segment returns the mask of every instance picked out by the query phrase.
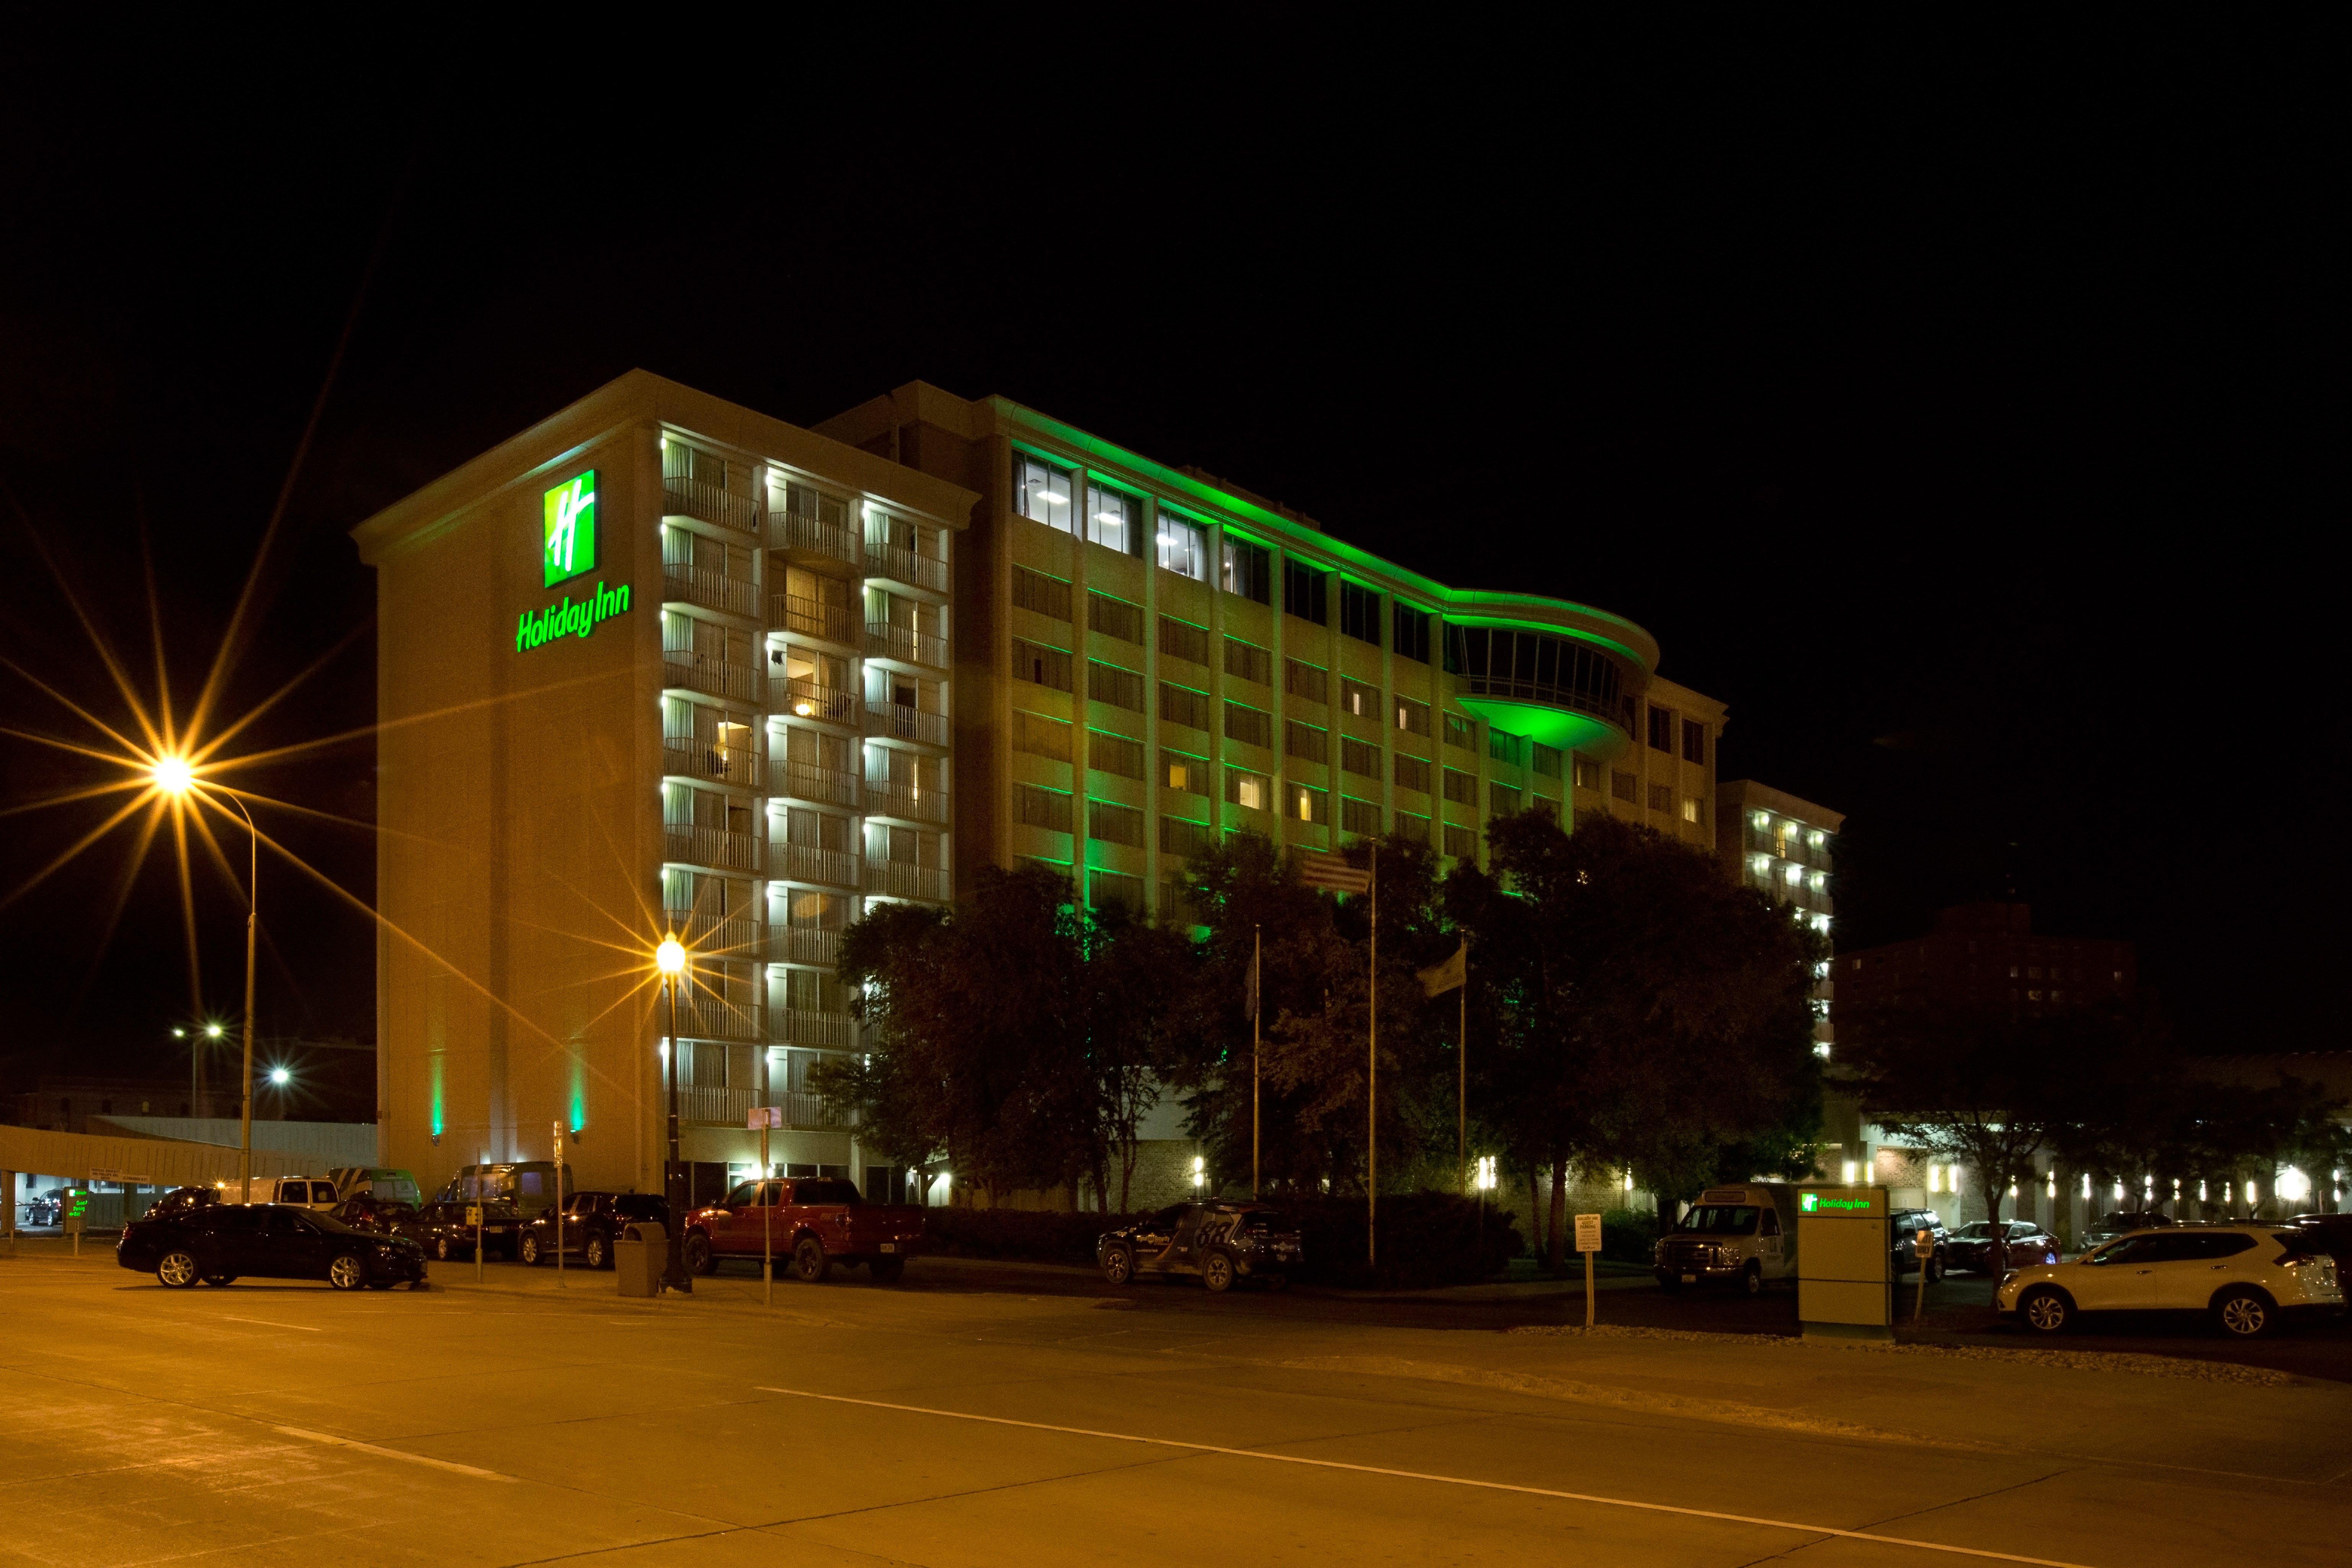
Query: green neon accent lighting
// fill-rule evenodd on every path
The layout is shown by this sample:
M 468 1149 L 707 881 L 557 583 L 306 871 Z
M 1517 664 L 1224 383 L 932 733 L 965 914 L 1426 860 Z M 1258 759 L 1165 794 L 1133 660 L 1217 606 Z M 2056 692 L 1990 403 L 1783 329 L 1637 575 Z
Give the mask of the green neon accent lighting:
M 1537 741 L 1559 750 L 1606 751 L 1624 742 L 1626 732 L 1608 721 L 1580 710 L 1472 696 L 1460 696 L 1455 699 L 1464 708 L 1515 736 Z
M 1283 548 L 1273 541 L 1260 538 L 1231 523 L 1223 525 L 1224 535 L 1230 539 L 1239 539 L 1270 551 Z
M 431 1058 L 431 1131 L 437 1139 L 445 1131 L 444 1075 L 444 1059 L 437 1051 Z
M 629 584 L 608 590 L 600 579 L 591 599 L 575 603 L 568 595 L 559 603 L 535 614 L 527 610 L 520 614 L 515 642 L 517 653 L 535 648 L 565 636 L 587 638 L 604 619 L 630 611 L 632 595 Z
M 569 1129 L 574 1134 L 580 1132 L 585 1126 L 584 1101 L 584 1084 L 582 1080 L 584 1069 L 576 1056 L 573 1060 Z
M 1473 615 L 1458 616 L 1445 616 L 1446 625 L 1530 631 L 1544 635 L 1577 639 L 1612 650 L 1640 668 L 1647 668 L 1640 655 L 1625 644 L 1600 635 L 1552 623 Z
M 542 586 L 551 587 L 593 570 L 596 564 L 597 471 L 591 469 L 543 494 Z

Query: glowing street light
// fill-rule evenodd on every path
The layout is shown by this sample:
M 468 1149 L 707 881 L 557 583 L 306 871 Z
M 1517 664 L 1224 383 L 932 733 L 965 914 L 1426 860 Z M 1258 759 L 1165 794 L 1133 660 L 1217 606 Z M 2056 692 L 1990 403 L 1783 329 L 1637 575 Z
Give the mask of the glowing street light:
M 257 928 L 258 833 L 249 811 L 233 791 L 219 792 L 247 823 L 250 846 L 243 1058 L 240 1084 L 241 1117 L 240 1180 L 247 1190 L 250 1190 L 254 1020 Z M 155 790 L 177 802 L 199 792 L 194 763 L 184 755 L 166 751 L 151 759 L 148 771 Z M 218 1038 L 221 1032 L 218 1025 L 206 1026 L 209 1037 Z
M 282 1088 L 291 1082 L 291 1073 L 287 1068 L 280 1066 L 271 1069 L 268 1077 L 272 1085 Z
M 666 935 L 655 951 L 654 960 L 667 995 L 669 1031 L 666 1062 L 667 1110 L 667 1154 L 665 1185 L 667 1197 L 669 1222 L 667 1226 L 664 1288 L 692 1294 L 691 1279 L 683 1264 L 681 1226 L 688 1206 L 684 1165 L 681 1159 L 677 1073 L 678 1043 L 677 994 L 687 967 L 688 952 L 674 935 Z

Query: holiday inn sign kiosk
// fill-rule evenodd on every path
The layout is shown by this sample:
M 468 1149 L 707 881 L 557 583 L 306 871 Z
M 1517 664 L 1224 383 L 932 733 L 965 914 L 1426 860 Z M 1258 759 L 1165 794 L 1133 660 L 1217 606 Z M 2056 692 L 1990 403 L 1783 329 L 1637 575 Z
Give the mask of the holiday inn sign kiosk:
M 1805 1337 L 1887 1340 L 1892 1338 L 1893 1287 L 1886 1187 L 1803 1186 L 1798 1194 L 1799 1317 Z

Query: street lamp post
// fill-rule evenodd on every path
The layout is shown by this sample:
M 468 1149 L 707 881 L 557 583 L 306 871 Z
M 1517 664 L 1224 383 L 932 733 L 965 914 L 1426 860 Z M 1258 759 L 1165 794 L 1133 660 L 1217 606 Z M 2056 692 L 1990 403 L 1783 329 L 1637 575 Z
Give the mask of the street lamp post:
M 247 1196 L 250 1190 L 255 987 L 257 943 L 257 889 L 258 833 L 249 811 L 235 793 L 224 790 L 221 794 L 247 823 L 250 848 L 243 1040 L 243 1061 L 240 1089 L 241 1111 L 240 1182 Z M 148 769 L 155 789 L 177 801 L 196 791 L 195 769 L 187 757 L 166 753 L 154 759 Z M 217 1028 L 208 1028 L 207 1034 L 217 1037 Z
M 666 1228 L 665 1289 L 692 1293 L 691 1280 L 683 1263 L 681 1226 L 686 1213 L 688 1197 L 681 1158 L 677 1079 L 678 1047 L 677 990 L 686 970 L 687 953 L 675 936 L 666 936 L 656 951 L 656 959 L 667 995 L 669 1030 L 666 1063 L 667 1115 L 667 1153 L 665 1182 L 669 1222 Z

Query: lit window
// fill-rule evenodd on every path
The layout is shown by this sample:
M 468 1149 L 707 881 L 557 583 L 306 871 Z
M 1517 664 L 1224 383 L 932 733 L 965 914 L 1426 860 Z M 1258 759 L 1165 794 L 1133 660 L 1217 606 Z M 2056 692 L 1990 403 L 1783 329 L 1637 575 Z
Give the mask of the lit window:
M 1013 510 L 1017 514 L 1066 531 L 1073 531 L 1071 507 L 1072 473 L 1016 452 L 1013 458 Z
M 1271 781 L 1265 775 L 1239 769 L 1229 768 L 1225 770 L 1226 797 L 1230 803 L 1253 810 L 1267 810 L 1270 805 Z
M 1098 543 L 1124 554 L 1140 555 L 1140 501 L 1121 492 L 1091 483 L 1087 486 L 1087 500 L 1086 537 L 1092 542 Z
M 1682 810 L 1682 818 L 1686 822 L 1697 824 L 1702 822 L 1702 802 L 1695 797 L 1685 797 L 1683 802 Z
M 1792 887 L 1802 883 L 1804 872 L 1801 867 L 1794 865 L 1787 867 L 1784 875 L 1785 881 Z
M 1207 551 L 1205 529 L 1163 509 L 1159 513 L 1157 538 L 1159 565 L 1195 581 L 1207 581 Z

